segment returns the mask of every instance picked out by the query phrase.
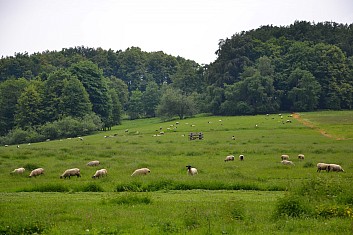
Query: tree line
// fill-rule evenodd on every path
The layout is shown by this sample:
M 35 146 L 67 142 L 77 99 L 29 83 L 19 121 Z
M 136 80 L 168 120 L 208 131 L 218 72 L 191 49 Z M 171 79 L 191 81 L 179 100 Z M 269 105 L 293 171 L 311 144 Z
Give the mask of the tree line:
M 209 113 L 215 115 L 237 115 L 271 113 L 282 111 L 312 111 L 320 109 L 351 109 L 353 101 L 353 24 L 345 25 L 332 22 L 316 23 L 297 21 L 289 26 L 263 26 L 254 30 L 234 34 L 231 38 L 220 40 L 216 61 L 206 65 L 200 65 L 194 61 L 166 54 L 162 51 L 154 52 L 145 52 L 135 46 L 122 51 L 118 51 L 81 47 L 65 48 L 60 51 L 47 51 L 30 55 L 26 53 L 20 53 L 0 59 L 0 134 L 4 142 L 9 140 L 8 136 L 21 136 L 15 138 L 25 140 L 30 133 L 37 138 L 57 138 L 87 134 L 100 129 L 108 129 L 112 126 L 120 124 L 123 117 L 132 119 L 158 116 L 164 120 L 175 117 L 182 118 L 199 113 Z

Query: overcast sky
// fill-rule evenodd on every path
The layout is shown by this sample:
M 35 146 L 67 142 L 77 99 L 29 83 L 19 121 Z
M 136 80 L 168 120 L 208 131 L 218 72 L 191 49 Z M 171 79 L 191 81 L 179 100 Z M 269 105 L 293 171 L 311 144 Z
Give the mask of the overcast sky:
M 79 46 L 117 50 L 123 50 L 132 46 L 139 47 L 146 52 L 162 51 L 168 54 L 194 60 L 200 64 L 207 64 L 214 61 L 217 57 L 214 53 L 218 48 L 219 39 L 230 38 L 233 34 L 257 28 L 263 25 L 288 26 L 296 20 L 304 20 L 317 23 L 317 22 L 332 21 L 339 23 L 353 24 L 353 0 L 347 0 L 56 0 L 0 0 L 0 56 L 12 56 L 16 53 L 23 52 L 33 53 Z

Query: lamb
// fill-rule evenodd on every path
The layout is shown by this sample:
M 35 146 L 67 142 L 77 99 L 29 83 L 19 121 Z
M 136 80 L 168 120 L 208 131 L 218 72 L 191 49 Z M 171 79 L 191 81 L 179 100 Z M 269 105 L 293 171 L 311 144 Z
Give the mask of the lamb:
M 304 160 L 305 157 L 304 154 L 299 154 L 298 157 L 299 160 Z
M 150 169 L 146 168 L 139 168 L 141 169 L 136 169 L 132 174 L 131 176 L 142 175 L 146 175 L 150 173 L 151 172 Z
M 100 165 L 100 162 L 97 160 L 93 160 L 95 161 L 91 161 L 87 163 L 87 166 L 96 166 Z
M 317 166 L 317 172 L 321 172 L 321 170 L 326 170 L 328 172 L 330 167 L 328 166 L 331 164 L 322 163 L 318 163 Z
M 244 155 L 239 155 L 239 160 L 243 161 L 244 159 Z
M 328 173 L 329 171 L 333 171 L 342 172 L 340 171 L 344 172 L 343 168 L 339 165 L 335 164 L 329 164 L 328 169 Z
M 291 161 L 287 160 L 283 160 L 280 162 L 284 165 L 294 165 L 292 166 L 296 165 Z
M 80 170 L 81 169 L 75 168 L 71 169 L 67 169 L 60 177 L 61 178 L 65 178 L 65 180 L 68 176 L 69 180 L 71 176 L 74 176 L 81 177 Z
M 14 169 L 11 173 L 12 174 L 20 174 L 24 173 L 25 169 L 26 168 L 21 167 L 21 168 Z
M 232 155 L 227 156 L 224 160 L 225 162 L 230 161 L 234 161 L 234 156 Z
M 107 175 L 107 170 L 105 169 L 100 169 L 99 171 L 98 169 L 92 177 L 93 178 L 99 178 Z
M 187 168 L 187 174 L 192 176 L 198 174 L 198 173 L 197 169 L 192 167 L 190 165 L 186 166 Z
M 289 160 L 289 155 L 283 154 L 282 156 L 281 154 L 281 159 L 284 160 Z
M 44 169 L 42 168 L 38 168 L 33 170 L 32 170 L 29 176 L 29 177 L 33 177 L 34 176 L 35 177 L 39 175 L 44 174 Z

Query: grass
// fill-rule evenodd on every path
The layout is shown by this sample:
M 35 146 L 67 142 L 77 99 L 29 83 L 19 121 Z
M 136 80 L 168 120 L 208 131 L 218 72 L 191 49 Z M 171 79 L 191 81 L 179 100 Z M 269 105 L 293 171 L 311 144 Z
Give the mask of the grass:
M 353 230 L 351 211 L 353 202 L 351 188 L 353 163 L 351 158 L 353 151 L 353 128 L 346 128 L 353 124 L 353 111 L 326 112 L 300 113 L 301 119 L 311 123 L 315 128 L 306 126 L 288 114 L 264 116 L 219 117 L 201 116 L 180 121 L 161 122 L 157 119 L 124 121 L 123 125 L 114 127 L 111 131 L 84 137 L 83 141 L 76 138 L 14 146 L 0 147 L 0 170 L 2 179 L 0 183 L 0 234 L 142 234 L 192 234 L 281 234 L 285 233 L 300 234 L 351 234 Z M 316 173 L 317 162 L 338 163 L 345 169 L 345 173 Z M 11 170 L 23 166 L 28 169 L 43 167 L 46 174 L 33 178 L 28 178 L 29 170 L 23 175 L 10 175 Z M 67 168 L 80 167 L 82 178 L 62 179 L 58 178 Z M 130 177 L 135 168 L 148 167 L 152 174 L 139 177 Z M 279 163 L 281 154 L 288 154 L 296 166 L 284 166 Z M 108 176 L 100 179 L 90 178 L 100 167 L 108 169 Z M 188 132 L 204 132 L 204 140 L 188 140 Z M 199 174 L 192 177 L 185 173 L 188 164 L 198 168 Z M 101 166 L 89 167 L 85 164 L 92 160 L 100 160 Z M 236 161 L 224 162 L 224 158 L 232 153 Z M 305 161 L 299 161 L 296 156 L 300 153 L 305 154 Z M 240 153 L 246 157 L 244 161 L 237 160 Z M 321 129 L 332 136 L 322 135 Z M 162 129 L 165 135 L 157 136 Z M 282 120 L 291 119 L 291 124 Z

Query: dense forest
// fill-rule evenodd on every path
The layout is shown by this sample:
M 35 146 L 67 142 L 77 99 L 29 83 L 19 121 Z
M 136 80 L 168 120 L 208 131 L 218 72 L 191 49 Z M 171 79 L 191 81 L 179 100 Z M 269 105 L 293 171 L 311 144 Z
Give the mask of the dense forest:
M 208 113 L 214 115 L 240 115 L 273 113 L 281 111 L 312 111 L 320 109 L 352 109 L 353 101 L 353 24 L 345 25 L 332 22 L 314 23 L 303 21 L 297 21 L 288 26 L 265 26 L 249 31 L 237 33 L 230 37 L 219 41 L 219 49 L 215 52 L 218 58 L 208 65 L 201 65 L 191 60 L 166 54 L 162 51 L 154 52 L 144 52 L 138 46 L 118 51 L 83 47 L 65 48 L 60 51 L 48 51 L 33 54 L 19 53 L 9 57 L 2 57 L 0 62 L 0 143 L 8 144 L 85 135 L 97 130 L 108 129 L 112 126 L 120 124 L 123 117 L 132 119 L 158 116 L 163 120 L 177 117 L 181 119 L 199 113 Z

